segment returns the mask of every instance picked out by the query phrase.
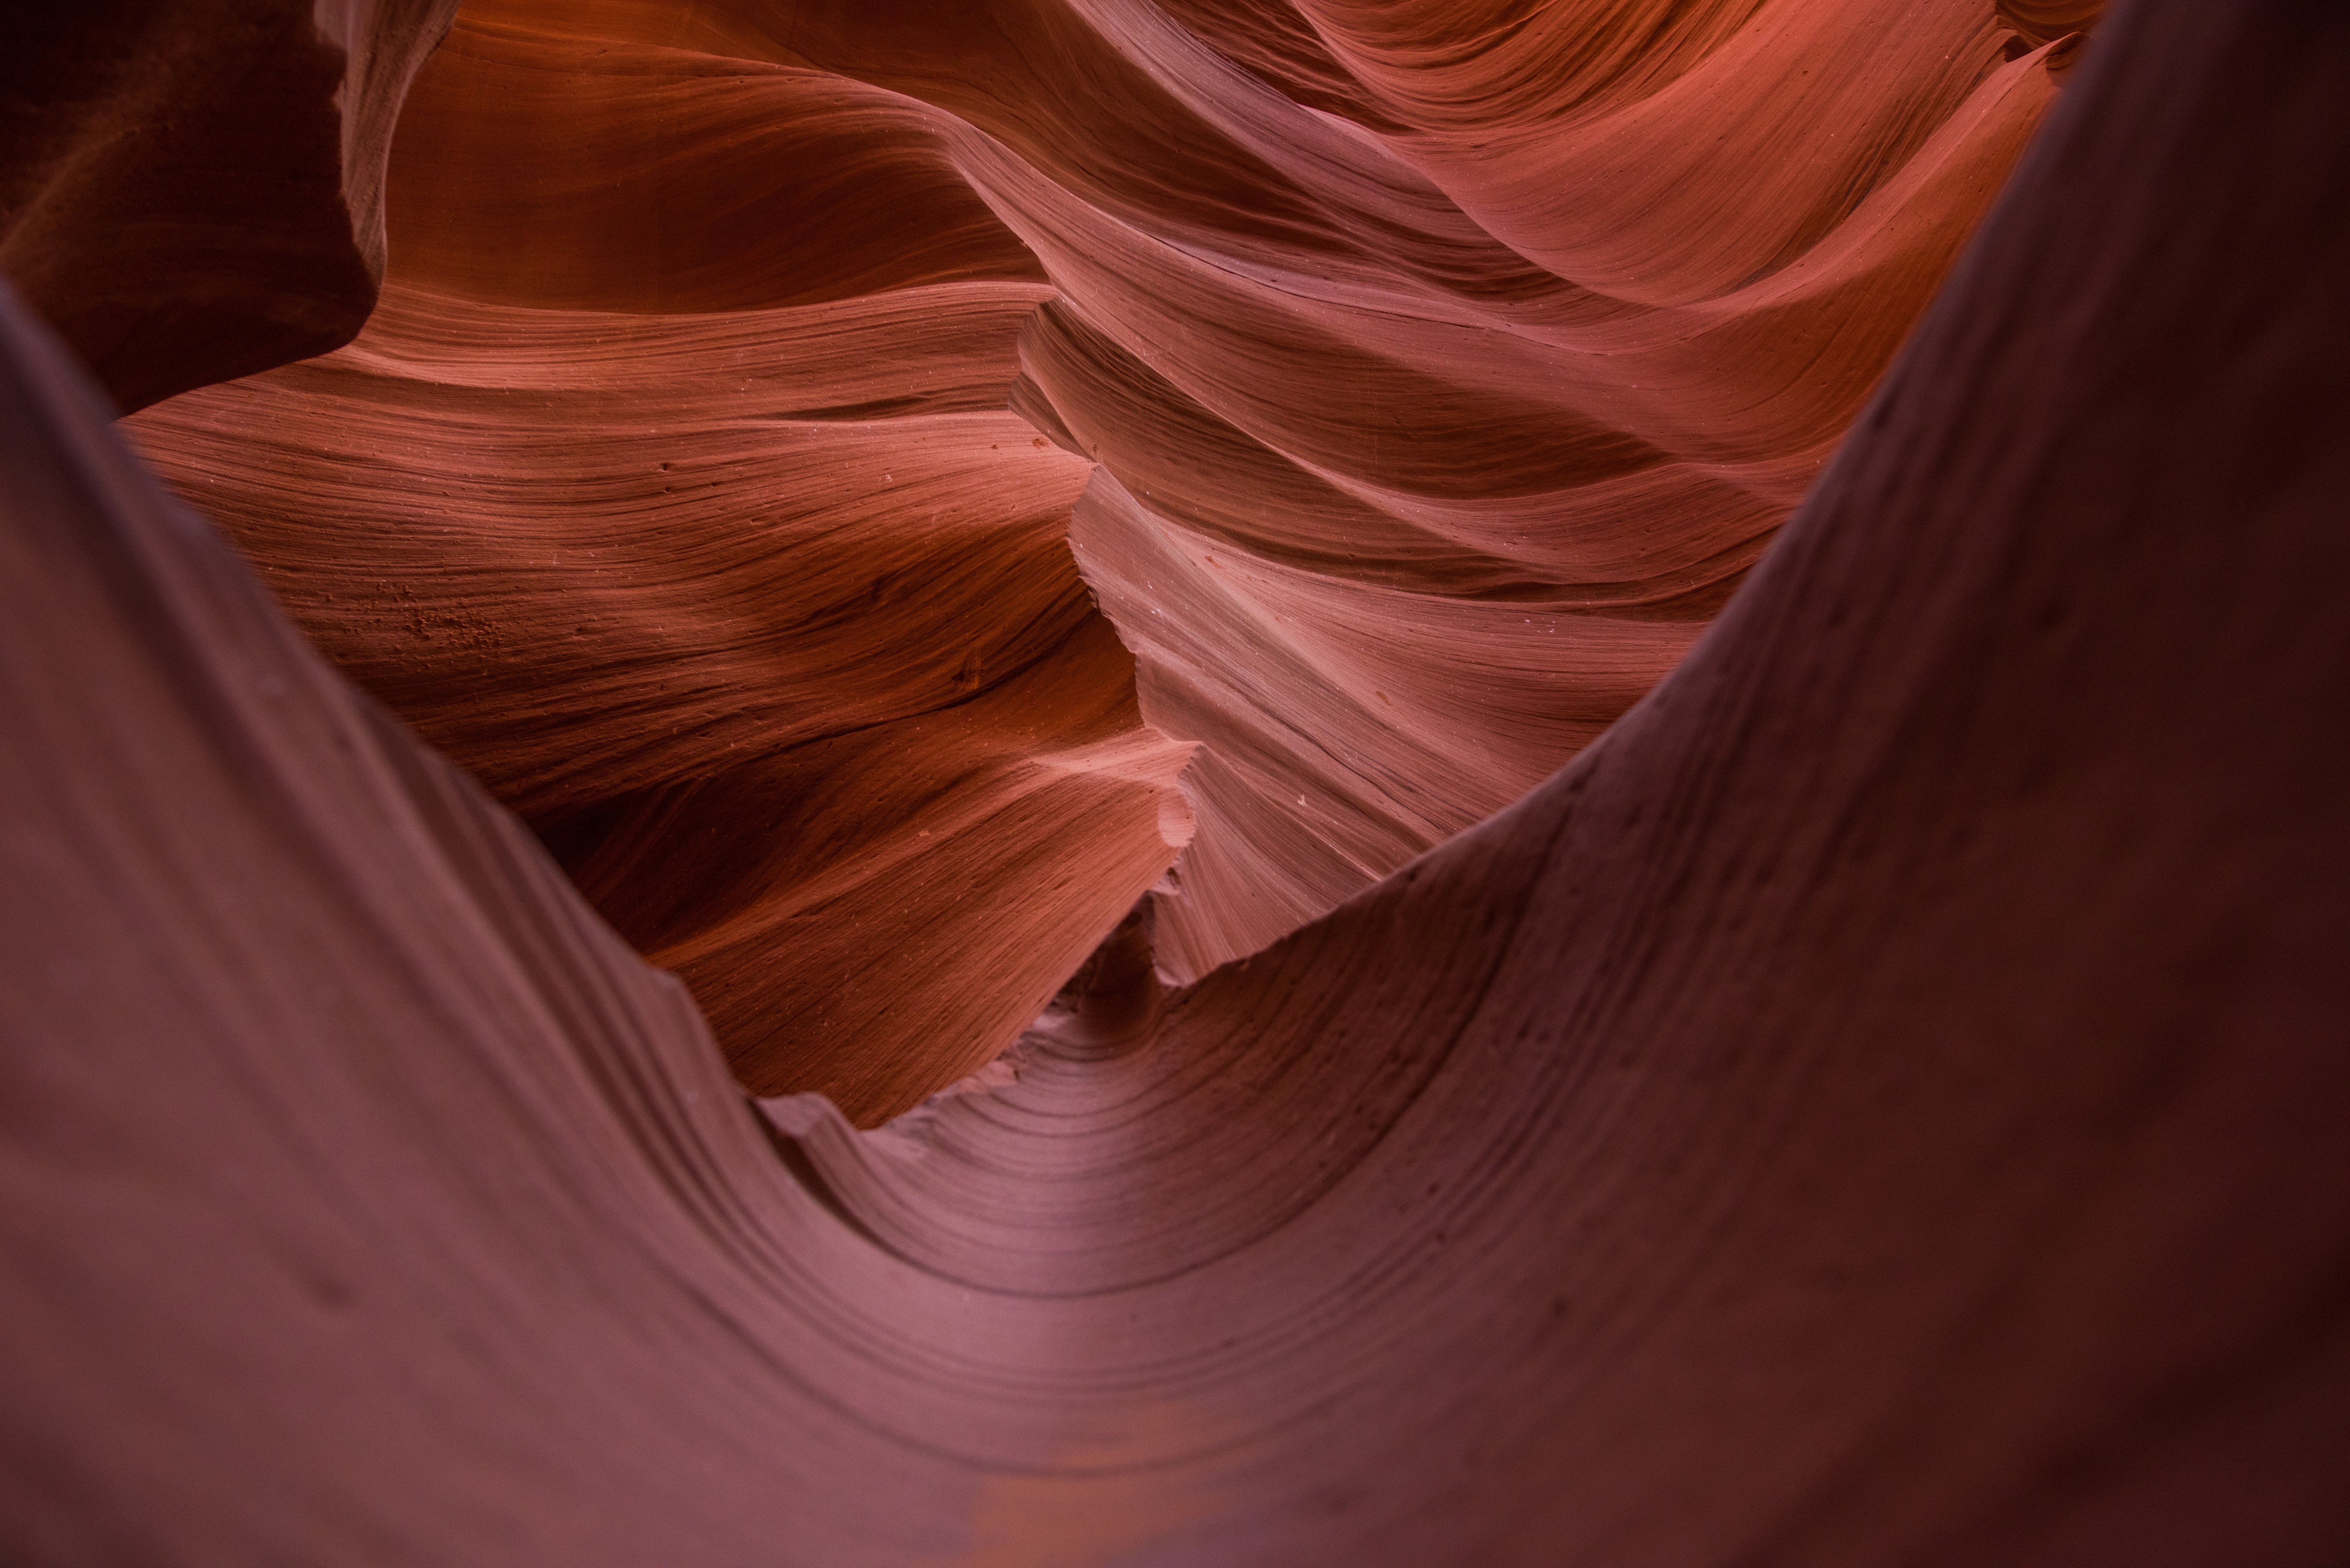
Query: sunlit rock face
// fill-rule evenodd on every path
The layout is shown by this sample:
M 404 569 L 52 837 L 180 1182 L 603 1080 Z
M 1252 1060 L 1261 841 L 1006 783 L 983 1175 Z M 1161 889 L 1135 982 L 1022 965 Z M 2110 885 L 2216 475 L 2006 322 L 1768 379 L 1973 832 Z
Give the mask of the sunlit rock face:
M 1006 407 L 1023 325 L 1052 293 L 1035 261 L 952 171 L 940 118 L 894 95 L 828 74 L 464 22 L 425 70 L 404 112 L 389 207 L 394 264 L 385 302 L 359 342 L 338 355 L 177 400 L 138 422 L 139 438 L 182 489 L 225 523 L 322 648 L 525 817 L 639 950 L 686 978 L 753 1089 L 821 1087 L 866 1121 L 900 1110 L 994 1055 L 1164 870 L 1190 827 L 1177 777 L 1193 751 L 1142 724 L 1128 654 L 1092 604 L 1066 545 L 1069 512 L 1090 470 Z
M 827 1092 L 862 1122 L 900 1111 L 1000 1052 L 1146 891 L 1159 971 L 1178 983 L 1260 949 L 1523 794 L 1590 742 L 1682 657 L 1828 457 L 2054 97 L 2045 39 L 1975 0 L 1860 4 L 1253 5 L 1034 0 L 994 6 L 494 3 L 469 6 L 408 98 L 390 167 L 389 293 L 359 342 L 329 358 L 175 400 L 133 422 L 165 477 L 228 527 L 320 648 L 528 820 L 608 919 L 692 989 L 746 1085 Z
M 366 334 L 340 352 L 114 419 L 134 385 L 250 369 L 52 292 L 0 290 L 0 1553 L 25 1564 L 425 1563 L 485 1568 L 1296 1568 L 1303 1565 L 2177 1568 L 2331 1562 L 2350 1535 L 2350 13 L 2332 0 L 2128 0 L 2084 47 L 2073 11 L 2017 1 L 1909 82 L 1918 124 L 1887 131 L 1854 72 L 1948 22 L 1934 7 L 1266 10 L 789 12 L 566 13 L 569 36 L 494 16 L 459 25 L 410 105 L 452 128 L 438 187 L 392 173 L 388 277 Z M 1337 842 L 1308 776 L 1356 680 L 1419 743 L 1425 801 L 1461 784 L 1572 588 L 1596 626 L 1711 628 L 1594 742 L 1495 812 L 1240 959 L 1170 986 L 1241 915 L 1206 893 L 1210 853 L 1301 867 Z M 1812 162 L 1874 124 L 1908 170 L 1790 229 L 1744 281 L 1719 215 L 1657 228 L 1648 281 L 1532 154 L 1580 157 L 1776 74 L 1825 79 L 1723 124 L 1845 103 Z M 1675 557 L 1669 522 L 1732 495 L 1804 471 L 1732 415 L 1836 421 L 1760 370 L 1803 321 L 1819 373 L 1908 340 L 1752 570 Z M 1960 217 L 1851 228 L 1878 198 L 1968 166 L 1937 139 L 2047 111 L 1974 239 L 1850 275 L 1935 296 L 1908 318 L 1809 314 L 1800 270 Z M 1583 518 L 1655 482 L 1659 619 L 1466 507 Z M 301 115 L 268 155 L 309 169 L 370 99 L 315 90 L 372 35 L 320 6 L 329 55 L 255 49 L 237 90 Z M 833 237 L 738 264 L 729 237 L 598 215 L 612 212 L 834 201 Z M 1698 153 L 1667 137 L 1616 161 L 1621 229 L 1696 202 Z M 1430 263 L 1429 190 L 1525 263 L 1523 296 Z M 268 161 L 192 111 L 122 119 L 222 179 Z M 242 300 L 283 280 L 277 228 L 189 272 Z M 1042 1012 L 1009 1052 L 879 1129 L 854 1127 L 980 1054 L 1014 1002 Z M 64 48 L 9 111 L 108 101 Z M 1445 518 L 1456 554 L 1527 575 L 1456 580 L 1394 542 Z M 104 298 L 140 234 L 63 224 Z M 869 152 L 869 180 L 754 154 L 775 138 Z M 316 275 L 365 249 L 359 159 Z M 1404 193 L 1338 211 L 1308 187 L 1326 166 Z M 843 1096 L 743 1093 L 799 1060 Z M 18 192 L 85 169 L 21 139 Z M 1784 192 L 1791 169 L 1721 148 L 1743 186 Z M 1313 531 L 1387 515 L 1386 558 Z M 1296 779 L 1295 815 L 1216 810 Z M 1719 58 L 1778 62 L 1672 98 Z M 1236 102 L 1274 118 L 1241 161 Z M 1880 24 L 1837 55 L 1830 15 Z

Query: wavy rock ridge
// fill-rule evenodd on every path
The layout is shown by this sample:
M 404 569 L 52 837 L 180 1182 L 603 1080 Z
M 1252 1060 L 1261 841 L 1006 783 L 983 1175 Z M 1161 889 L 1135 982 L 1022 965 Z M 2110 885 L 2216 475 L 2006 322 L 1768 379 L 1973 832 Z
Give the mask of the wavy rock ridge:
M 1159 964 L 1177 981 L 1258 950 L 1523 794 L 1598 733 L 1682 656 L 1828 455 L 2049 102 L 2049 75 L 1981 3 L 1243 8 L 1032 0 L 984 8 L 506 4 L 471 5 L 408 99 L 390 170 L 391 292 L 358 344 L 330 358 L 177 400 L 135 421 L 150 459 L 235 535 L 321 648 L 531 822 L 624 935 L 687 980 L 754 1089 L 819 1088 L 869 1123 L 993 1056 L 1147 889 Z

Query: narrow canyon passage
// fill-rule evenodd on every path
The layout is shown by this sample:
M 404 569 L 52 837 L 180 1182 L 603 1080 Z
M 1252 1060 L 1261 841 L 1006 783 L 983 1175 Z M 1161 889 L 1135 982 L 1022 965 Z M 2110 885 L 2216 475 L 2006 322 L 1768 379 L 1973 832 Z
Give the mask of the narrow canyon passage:
M 2339 1134 L 2350 1075 L 2350 16 L 2318 0 L 1657 5 L 1036 0 L 917 7 L 593 5 L 311 8 L 240 34 L 278 97 L 223 92 L 213 12 L 145 33 L 20 150 L 0 257 L 0 863 L 6 867 L 0 1207 L 0 1555 L 30 1563 L 2131 1565 L 2323 1562 L 2350 1541 L 2350 1156 Z M 135 128 L 161 103 L 250 172 L 267 142 L 314 205 L 185 202 L 183 265 L 161 269 L 74 214 L 156 210 L 193 153 Z M 223 330 L 290 268 L 331 279 L 265 334 Z

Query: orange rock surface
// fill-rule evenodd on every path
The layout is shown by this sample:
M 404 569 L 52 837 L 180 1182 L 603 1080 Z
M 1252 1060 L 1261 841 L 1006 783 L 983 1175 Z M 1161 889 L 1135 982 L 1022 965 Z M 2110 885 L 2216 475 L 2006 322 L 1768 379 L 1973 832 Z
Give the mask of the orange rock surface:
M 1179 981 L 1258 950 L 1523 793 L 1589 742 L 1681 658 L 1828 457 L 2051 100 L 2049 17 L 1995 15 L 1978 0 L 1708 5 L 1232 5 L 1014 0 L 988 7 L 488 3 L 468 6 L 402 111 L 390 182 L 390 293 L 359 343 L 333 357 L 180 398 L 133 422 L 141 447 L 182 492 L 227 525 L 321 648 L 529 820 L 617 928 L 691 986 L 747 1085 L 828 1092 L 864 1122 L 900 1111 L 999 1052 L 1147 888 L 1159 969 Z

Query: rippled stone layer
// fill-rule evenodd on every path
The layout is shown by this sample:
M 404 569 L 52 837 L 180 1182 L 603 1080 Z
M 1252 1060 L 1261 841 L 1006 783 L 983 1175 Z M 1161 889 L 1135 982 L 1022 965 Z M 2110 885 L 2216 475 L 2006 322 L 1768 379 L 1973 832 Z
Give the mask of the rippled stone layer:
M 826 1091 L 867 1122 L 906 1108 L 1001 1050 L 1147 889 L 1158 965 L 1177 982 L 1259 950 L 1523 794 L 1588 743 L 1683 656 L 1821 468 L 2054 96 L 2043 57 L 1980 0 L 1261 7 L 1028 0 L 973 7 L 481 2 L 417 80 L 390 166 L 391 296 L 358 345 L 329 359 L 181 398 L 136 421 L 141 446 L 175 485 L 229 526 L 323 649 L 527 818 L 639 950 L 688 979 L 747 1085 Z

